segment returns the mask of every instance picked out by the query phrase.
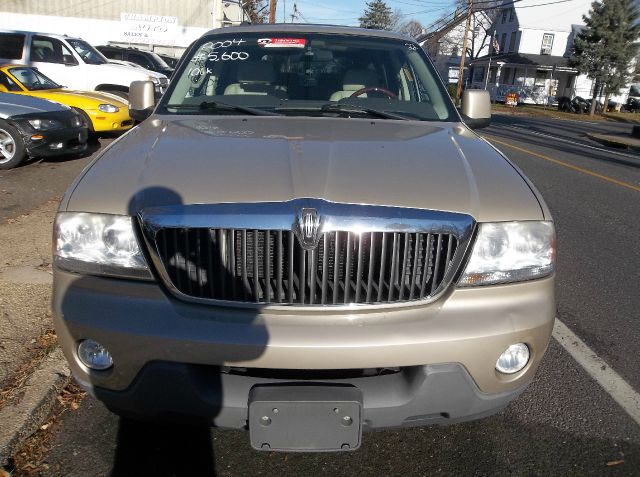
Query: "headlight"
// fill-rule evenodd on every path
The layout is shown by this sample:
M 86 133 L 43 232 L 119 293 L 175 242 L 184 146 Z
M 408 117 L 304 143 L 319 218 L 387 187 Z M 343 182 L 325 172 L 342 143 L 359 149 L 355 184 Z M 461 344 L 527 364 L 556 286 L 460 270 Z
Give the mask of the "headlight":
M 555 233 L 553 223 L 549 222 L 525 221 L 523 222 L 485 223 L 480 226 L 470 259 L 459 282 L 459 286 L 467 286 L 497 284 L 528 280 L 547 276 L 553 273 L 555 264 Z
M 119 111 L 119 108 L 113 105 L 109 104 L 100 104 L 98 107 L 99 110 L 106 113 L 115 113 Z
M 27 121 L 34 129 L 39 130 L 48 130 L 57 129 L 62 127 L 62 123 L 56 120 L 46 119 L 31 119 Z
M 101 214 L 61 212 L 57 214 L 54 232 L 54 262 L 57 267 L 69 271 L 89 274 L 108 275 L 129 278 L 153 279 L 139 245 L 133 227 L 133 218 L 125 216 Z

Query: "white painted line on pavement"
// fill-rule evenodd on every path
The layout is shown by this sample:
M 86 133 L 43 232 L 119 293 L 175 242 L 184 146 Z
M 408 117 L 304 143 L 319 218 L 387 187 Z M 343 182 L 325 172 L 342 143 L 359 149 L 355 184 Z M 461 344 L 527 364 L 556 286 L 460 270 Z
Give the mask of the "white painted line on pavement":
M 640 426 L 640 395 L 631 386 L 564 324 L 556 318 L 552 335 L 557 341 L 587 372 L 631 417 Z
M 519 132 L 525 132 L 529 134 L 545 137 L 551 138 L 559 141 L 576 145 L 590 149 L 617 155 L 633 159 L 638 160 L 638 156 L 624 153 L 582 143 L 580 142 L 570 140 L 553 135 L 529 130 L 529 129 L 517 126 L 503 126 L 504 129 L 516 130 Z

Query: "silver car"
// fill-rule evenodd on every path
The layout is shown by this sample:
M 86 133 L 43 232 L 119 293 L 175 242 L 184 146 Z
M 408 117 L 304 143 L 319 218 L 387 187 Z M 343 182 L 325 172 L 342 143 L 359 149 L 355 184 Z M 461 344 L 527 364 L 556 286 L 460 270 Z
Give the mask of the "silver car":
M 452 423 L 483 417 L 501 410 L 529 385 L 548 345 L 555 314 L 554 289 L 555 237 L 551 214 L 534 186 L 498 151 L 471 129 L 488 125 L 491 116 L 487 92 L 467 91 L 461 115 L 454 107 L 425 53 L 413 40 L 390 32 L 305 25 L 266 25 L 228 28 L 203 35 L 186 53 L 167 92 L 156 106 L 151 82 L 131 85 L 131 111 L 145 121 L 111 144 L 71 186 L 61 204 L 55 226 L 53 311 L 58 336 L 77 381 L 117 414 L 203 422 L 209 425 L 249 430 L 252 446 L 258 450 L 323 451 L 358 449 L 363 429 Z
M 88 129 L 83 119 L 73 110 L 65 105 L 37 98 L 21 95 L 2 92 L 2 78 L 0 78 L 0 170 L 11 169 L 21 164 L 29 157 L 47 157 L 68 154 L 78 154 L 87 150 Z

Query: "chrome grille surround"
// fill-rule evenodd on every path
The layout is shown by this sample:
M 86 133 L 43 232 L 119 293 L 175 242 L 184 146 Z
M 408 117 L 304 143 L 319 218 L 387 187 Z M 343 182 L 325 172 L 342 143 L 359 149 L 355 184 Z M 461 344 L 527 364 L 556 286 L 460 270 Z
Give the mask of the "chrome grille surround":
M 458 271 L 465 256 L 476 223 L 470 215 L 420 209 L 336 203 L 315 199 L 297 199 L 286 202 L 169 206 L 143 209 L 138 218 L 154 269 L 169 291 L 178 298 L 188 301 L 226 306 L 313 307 L 340 306 L 353 307 L 414 305 L 434 301 L 446 290 Z M 319 218 L 317 247 L 308 250 L 301 245 L 298 234 L 300 212 L 304 209 L 315 209 Z

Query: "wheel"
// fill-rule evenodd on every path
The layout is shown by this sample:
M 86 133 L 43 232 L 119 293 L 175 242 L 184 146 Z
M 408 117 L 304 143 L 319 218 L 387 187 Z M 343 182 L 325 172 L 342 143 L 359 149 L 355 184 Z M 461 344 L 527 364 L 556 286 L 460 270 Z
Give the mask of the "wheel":
M 90 136 L 95 135 L 95 131 L 91 120 L 89 116 L 84 110 L 74 107 L 74 111 L 78 113 L 84 120 L 87 126 L 88 130 Z
M 23 140 L 18 130 L 6 122 L 7 121 L 0 120 L 0 170 L 4 170 L 13 168 L 20 164 L 26 157 L 26 151 Z
M 365 87 L 354 92 L 350 97 L 355 98 L 367 93 L 372 92 L 378 92 L 383 94 L 391 99 L 397 99 L 397 95 L 385 88 L 379 87 Z

